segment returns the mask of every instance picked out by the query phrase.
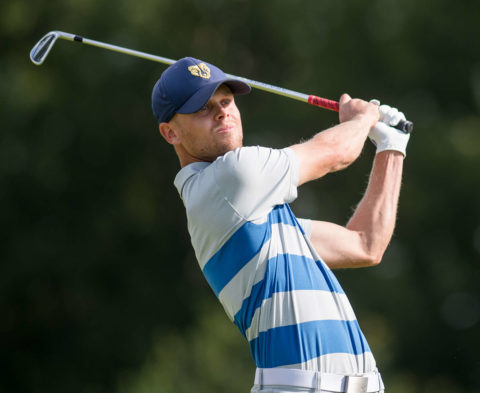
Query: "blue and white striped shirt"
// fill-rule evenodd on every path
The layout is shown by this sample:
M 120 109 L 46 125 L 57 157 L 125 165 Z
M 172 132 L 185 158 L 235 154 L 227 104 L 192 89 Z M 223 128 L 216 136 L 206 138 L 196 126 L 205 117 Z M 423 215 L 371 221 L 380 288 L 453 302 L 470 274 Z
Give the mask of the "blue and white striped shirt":
M 309 240 L 310 220 L 298 220 L 287 205 L 297 197 L 298 161 L 292 149 L 277 150 L 258 147 L 246 147 L 229 152 L 212 163 L 194 163 L 182 169 L 174 181 L 186 208 L 189 232 L 196 255 L 203 273 L 230 318 L 248 341 L 256 365 L 261 368 L 284 367 L 343 374 L 371 372 L 376 368 L 375 361 L 346 295 L 334 275 L 317 254 Z

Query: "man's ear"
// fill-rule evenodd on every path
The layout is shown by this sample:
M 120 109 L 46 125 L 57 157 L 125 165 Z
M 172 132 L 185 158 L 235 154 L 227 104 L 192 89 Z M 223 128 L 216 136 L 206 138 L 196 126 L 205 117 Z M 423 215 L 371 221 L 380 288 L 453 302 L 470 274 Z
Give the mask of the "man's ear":
M 159 129 L 160 133 L 165 140 L 172 145 L 180 142 L 180 138 L 179 140 L 176 130 L 171 126 L 171 124 L 164 122 L 163 122 L 159 124 Z

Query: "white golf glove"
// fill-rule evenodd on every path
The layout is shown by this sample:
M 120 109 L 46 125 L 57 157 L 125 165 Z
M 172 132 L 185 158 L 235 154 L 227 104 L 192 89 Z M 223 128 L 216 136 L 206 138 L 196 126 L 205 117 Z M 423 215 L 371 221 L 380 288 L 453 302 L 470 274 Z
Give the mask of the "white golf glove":
M 410 133 L 405 133 L 393 127 L 398 124 L 401 120 L 405 120 L 404 114 L 397 109 L 386 105 L 379 105 L 380 121 L 370 130 L 369 137 L 376 147 L 376 154 L 383 151 L 390 150 L 399 151 L 406 157 L 406 148 L 410 137 Z M 378 105 L 380 104 L 378 100 L 369 101 Z

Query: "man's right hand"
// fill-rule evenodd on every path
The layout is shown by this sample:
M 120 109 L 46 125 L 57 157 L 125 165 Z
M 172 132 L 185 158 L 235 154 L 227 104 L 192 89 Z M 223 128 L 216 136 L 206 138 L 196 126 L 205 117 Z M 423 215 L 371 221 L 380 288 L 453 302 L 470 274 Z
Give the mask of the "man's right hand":
M 340 124 L 347 121 L 354 120 L 365 121 L 368 127 L 372 127 L 380 120 L 380 116 L 379 107 L 373 103 L 370 103 L 360 99 L 352 99 L 348 94 L 344 94 L 340 97 L 339 104 L 339 118 Z

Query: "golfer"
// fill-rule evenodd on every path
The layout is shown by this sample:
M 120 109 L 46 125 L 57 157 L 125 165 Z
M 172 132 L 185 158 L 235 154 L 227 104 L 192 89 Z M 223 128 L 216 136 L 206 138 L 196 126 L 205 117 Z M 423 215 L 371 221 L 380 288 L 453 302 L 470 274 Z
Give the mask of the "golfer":
M 152 91 L 152 106 L 162 137 L 175 148 L 181 168 L 174 181 L 185 207 L 192 244 L 202 272 L 230 318 L 248 342 L 257 368 L 252 392 L 383 392 L 384 386 L 371 351 L 346 295 L 331 269 L 371 266 L 379 263 L 393 233 L 400 187 L 403 161 L 409 136 L 389 126 L 405 118 L 397 109 L 342 95 L 339 104 L 339 124 L 315 135 L 310 140 L 282 149 L 255 146 L 243 147 L 241 115 L 235 103 L 235 96 L 250 93 L 250 86 L 238 80 L 231 79 L 218 68 L 201 60 L 188 57 L 178 61 L 165 70 Z M 297 218 L 289 207 L 301 185 L 348 166 L 359 156 L 368 136 L 376 144 L 377 150 L 366 192 L 346 226 L 325 222 Z

